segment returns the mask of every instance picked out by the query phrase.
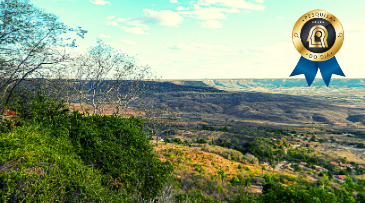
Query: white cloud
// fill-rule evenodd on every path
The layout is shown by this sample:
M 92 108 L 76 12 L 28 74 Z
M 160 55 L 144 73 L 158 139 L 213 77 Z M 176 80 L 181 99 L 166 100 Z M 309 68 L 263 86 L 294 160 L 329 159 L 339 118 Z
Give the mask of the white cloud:
M 201 27 L 208 28 L 222 28 L 223 26 L 223 24 L 216 20 L 208 20 L 204 22 L 197 22 L 203 26 Z
M 178 23 L 179 25 L 183 20 L 184 18 L 182 17 L 177 13 L 173 11 L 169 10 L 154 11 L 152 10 L 146 9 L 142 10 L 147 14 L 143 16 L 141 20 L 145 23 L 158 24 L 168 26 L 178 27 Z
M 243 11 L 247 13 L 253 13 L 250 11 Z
M 127 52 L 131 55 L 137 55 L 141 52 L 134 50 Z
M 201 20 L 208 20 L 223 19 L 227 19 L 225 13 L 237 13 L 241 12 L 237 9 L 236 8 L 226 9 L 228 8 L 209 7 L 202 7 L 196 4 L 195 3 L 194 8 L 196 10 L 190 11 L 183 11 L 179 12 L 180 14 L 187 15 L 192 18 L 198 19 Z
M 149 28 L 148 24 L 154 24 L 174 27 L 178 27 L 178 25 L 182 22 L 184 18 L 182 17 L 177 13 L 170 10 L 166 10 L 156 11 L 148 9 L 143 10 L 145 14 L 141 17 L 137 18 L 119 18 L 114 21 L 108 21 L 107 24 L 108 25 L 119 27 L 127 32 L 138 34 L 150 34 L 147 32 Z M 126 25 L 119 25 L 119 23 L 122 23 Z
M 151 34 L 147 32 L 149 29 L 148 25 L 147 27 L 148 28 L 139 26 L 133 27 L 120 26 L 121 29 L 127 32 L 135 34 L 147 35 Z
M 189 7 L 178 6 L 177 8 L 176 6 L 176 10 L 180 11 L 183 10 L 189 10 Z
M 101 0 L 90 0 L 88 1 L 94 4 L 100 5 L 111 4 L 109 1 Z
M 117 22 L 115 21 L 107 21 L 107 23 L 105 24 L 115 26 L 119 26 Z
M 149 33 L 147 32 L 149 29 L 149 27 L 147 26 L 140 26 L 130 27 L 124 26 L 120 26 L 117 21 L 107 21 L 107 23 L 105 24 L 113 26 L 118 27 L 127 32 L 137 34 L 145 35 L 149 35 Z
M 99 37 L 104 38 L 111 38 L 111 36 L 102 34 L 100 34 Z
M 124 31 L 136 34 L 143 34 L 147 35 L 150 33 L 146 32 L 150 29 L 149 28 L 148 24 L 164 25 L 165 26 L 176 27 L 185 19 L 182 17 L 177 13 L 169 10 L 155 11 L 148 9 L 143 9 L 144 13 L 143 17 L 137 18 L 117 18 L 116 20 L 107 22 L 107 25 L 110 25 L 121 28 Z M 120 25 L 120 24 L 124 24 L 125 25 Z
M 151 51 L 144 51 L 141 53 L 149 55 L 153 54 L 153 52 Z
M 265 1 L 263 0 L 254 0 L 259 3 L 263 3 Z
M 297 64 L 301 56 L 296 50 L 294 46 L 291 42 L 291 30 L 283 30 L 282 35 L 289 37 L 286 43 L 270 44 L 267 46 L 239 48 L 232 47 L 239 47 L 238 44 L 231 47 L 210 44 L 194 43 L 188 43 L 170 44 L 164 47 L 168 57 L 161 57 L 153 62 L 152 68 L 165 78 L 179 78 L 183 79 L 210 78 L 288 78 Z M 341 50 L 336 54 L 336 58 L 347 78 L 365 78 L 365 72 L 362 68 L 362 62 L 363 54 L 361 50 L 365 45 L 365 41 L 361 40 L 365 33 L 365 20 L 357 21 L 342 22 L 345 30 L 345 39 Z M 291 78 L 306 78 L 303 74 Z M 322 78 L 320 72 L 318 71 L 316 78 Z M 344 77 L 333 75 L 333 78 L 344 78 Z M 151 58 L 156 56 L 150 55 Z
M 170 0 L 170 3 L 178 3 L 178 1 L 176 0 Z
M 218 45 L 197 43 L 188 44 L 180 43 L 166 48 L 174 50 L 182 50 L 177 52 L 169 52 L 172 53 L 176 53 L 176 57 L 169 57 L 164 63 L 154 65 L 154 67 L 164 71 L 171 70 L 171 69 L 175 71 L 163 76 L 166 77 L 179 77 L 187 79 L 200 78 L 255 78 L 259 77 L 270 78 L 283 78 L 288 77 L 293 70 L 299 59 L 300 55 L 295 49 L 292 43 L 286 43 L 274 44 L 262 47 L 249 47 L 241 49 L 241 50 L 222 45 Z M 299 76 L 299 78 L 304 78 L 304 76 Z M 282 57 L 283 53 L 286 57 Z M 194 71 L 194 75 L 190 73 Z M 188 60 L 183 59 L 188 57 Z
M 265 7 L 261 5 L 257 4 L 254 4 L 250 2 L 248 2 L 244 0 L 198 0 L 197 4 L 202 5 L 209 6 L 211 5 L 228 7 L 232 8 L 236 8 L 254 10 L 264 10 Z
M 108 20 L 111 20 L 115 18 L 115 16 L 108 16 Z
M 119 41 L 125 44 L 137 44 L 137 42 L 136 41 L 128 40 L 121 40 Z
M 194 51 L 200 51 L 204 50 L 204 53 L 208 53 L 208 54 L 213 51 L 220 51 L 225 52 L 227 53 L 232 51 L 232 48 L 222 45 L 217 45 L 198 43 L 193 43 L 189 44 L 181 43 L 176 44 L 178 45 L 170 46 L 169 49 L 175 50 Z
M 283 19 L 283 17 L 279 16 L 276 17 L 279 19 Z

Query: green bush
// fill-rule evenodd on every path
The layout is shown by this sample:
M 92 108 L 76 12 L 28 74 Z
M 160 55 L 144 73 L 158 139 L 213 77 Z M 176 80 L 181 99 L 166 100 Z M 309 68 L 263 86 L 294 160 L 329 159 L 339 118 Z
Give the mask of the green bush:
M 193 190 L 186 194 L 183 194 L 175 195 L 175 201 L 178 203 L 187 203 L 185 202 L 193 203 L 197 202 L 202 203 L 222 203 L 218 200 L 212 200 L 211 198 L 207 197 L 204 196 L 201 190 Z
M 296 164 L 295 166 L 294 164 L 294 168 L 295 172 L 299 172 L 303 171 L 302 167 L 300 165 Z
M 191 145 L 192 144 L 188 141 L 186 140 L 182 143 L 185 145 L 190 147 Z
M 210 126 L 204 125 L 202 125 L 202 129 L 204 130 L 215 131 L 215 128 Z
M 240 181 L 238 177 L 234 176 L 236 177 L 233 177 L 230 181 L 230 182 L 233 186 L 238 185 L 239 185 Z
M 141 201 L 151 200 L 161 191 L 164 183 L 173 170 L 171 163 L 162 163 L 155 154 L 148 138 L 144 130 L 144 121 L 136 117 L 124 118 L 116 116 L 85 116 L 77 112 L 70 113 L 62 103 L 57 103 L 40 93 L 33 98 L 33 102 L 24 103 L 21 98 L 15 107 L 20 114 L 20 123 L 24 126 L 12 128 L 10 132 L 1 134 L 0 145 L 0 164 L 11 167 L 8 172 L 0 174 L 1 178 L 0 195 L 1 201 L 14 200 L 21 201 L 25 199 L 30 202 L 46 201 L 78 201 L 85 198 L 87 202 L 94 201 L 118 202 L 130 199 Z M 29 174 L 26 170 L 38 170 L 44 171 L 41 175 Z
M 325 203 L 346 202 L 350 202 L 354 203 L 355 200 L 350 193 L 344 190 L 335 190 L 335 193 L 328 192 L 322 187 L 311 186 L 309 187 L 298 185 L 291 185 L 286 187 L 279 183 L 269 183 L 264 185 L 265 191 L 264 189 L 263 195 L 259 196 L 256 200 L 256 202 L 263 202 L 282 203 L 282 202 L 286 203 L 297 202 L 309 203 L 318 202 Z
M 222 127 L 224 128 L 219 128 L 218 131 L 227 132 L 229 132 L 231 130 L 226 127 Z
M 163 134 L 166 135 L 175 135 L 176 134 L 175 130 L 166 130 L 168 131 L 164 131 Z
M 122 186 L 116 189 L 108 188 L 103 182 L 107 180 L 107 176 L 103 175 L 100 170 L 89 167 L 84 164 L 80 157 L 76 155 L 72 144 L 68 138 L 55 138 L 50 131 L 39 126 L 34 126 L 19 127 L 6 134 L 1 134 L 0 145 L 0 162 L 7 170 L 4 172 L 0 173 L 0 186 L 1 202 L 12 202 L 12 200 L 32 202 L 44 202 L 45 200 L 62 201 L 77 201 L 77 200 L 114 202 L 118 200 L 120 201 L 127 198 L 126 192 Z
M 184 143 L 180 140 L 182 139 L 177 138 L 173 138 L 175 139 L 172 139 L 172 143 L 173 142 L 177 144 L 182 144 Z
M 197 139 L 197 143 L 199 143 L 204 144 L 208 142 L 204 139 Z

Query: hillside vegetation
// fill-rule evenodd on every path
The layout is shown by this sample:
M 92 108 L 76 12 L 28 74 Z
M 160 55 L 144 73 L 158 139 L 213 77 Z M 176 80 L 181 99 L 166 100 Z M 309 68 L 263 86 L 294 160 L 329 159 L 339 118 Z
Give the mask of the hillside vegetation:
M 159 193 L 172 170 L 171 164 L 161 162 L 153 152 L 153 148 L 144 132 L 144 123 L 140 119 L 131 117 L 127 119 L 116 116 L 86 116 L 76 112 L 71 113 L 64 105 L 56 103 L 48 98 L 38 94 L 28 106 L 16 106 L 20 117 L 12 121 L 2 122 L 2 131 L 0 141 L 0 164 L 1 168 L 0 179 L 0 197 L 2 202 L 42 202 L 46 201 L 61 202 L 131 202 L 151 201 Z
M 151 142 L 150 131 L 146 129 L 146 120 L 134 117 L 124 118 L 117 116 L 90 116 L 70 111 L 63 105 L 39 93 L 28 102 L 19 100 L 14 107 L 17 111 L 16 118 L 1 123 L 0 152 L 0 197 L 2 202 L 41 202 L 45 201 L 56 202 L 203 202 L 287 202 L 282 199 L 298 202 L 355 202 L 363 197 L 361 192 L 365 186 L 365 181 L 360 179 L 355 183 L 349 178 L 344 185 L 330 186 L 328 181 L 322 182 L 288 171 L 279 172 L 269 168 L 261 168 L 258 160 L 267 159 L 272 147 L 279 146 L 279 142 L 266 142 L 262 139 L 249 140 L 248 144 L 235 143 L 234 147 L 239 150 L 228 149 L 223 146 L 230 146 L 227 141 L 219 139 L 213 143 L 206 143 L 203 138 L 196 143 L 191 139 L 183 142 L 179 139 L 174 139 L 173 143 Z M 266 143 L 268 147 L 258 146 Z M 239 149 L 238 145 L 248 147 Z M 270 155 L 282 156 L 280 153 Z M 247 149 L 250 153 L 243 154 Z M 306 150 L 301 153 L 306 156 Z

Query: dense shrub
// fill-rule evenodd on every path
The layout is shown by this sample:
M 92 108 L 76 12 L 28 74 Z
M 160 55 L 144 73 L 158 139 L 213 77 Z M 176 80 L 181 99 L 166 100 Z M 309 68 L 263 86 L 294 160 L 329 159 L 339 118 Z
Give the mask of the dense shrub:
M 195 142 L 203 144 L 207 143 L 208 142 L 204 139 L 197 139 L 197 141 Z
M 208 198 L 204 196 L 201 190 L 193 190 L 185 194 L 180 194 L 175 196 L 175 201 L 178 203 L 187 203 L 185 202 L 193 203 L 197 202 L 202 203 L 220 203 L 221 201 L 216 200 L 212 200 L 212 199 L 208 197 Z
M 1 202 L 6 201 L 15 202 L 25 200 L 28 202 L 41 202 L 48 200 L 68 202 L 75 201 L 92 201 L 119 202 L 127 199 L 126 187 L 122 187 L 122 185 L 113 185 L 110 183 L 122 183 L 111 178 L 97 169 L 87 166 L 80 157 L 74 151 L 74 146 L 67 137 L 54 137 L 51 131 L 38 125 L 29 126 L 29 125 L 16 128 L 9 133 L 1 135 L 0 144 L 0 162 L 6 170 L 2 170 L 0 173 Z
M 202 129 L 204 130 L 215 131 L 215 128 L 210 126 L 204 125 L 202 125 Z
M 308 203 L 319 202 L 324 203 L 347 202 L 355 202 L 355 200 L 350 193 L 344 190 L 335 190 L 335 193 L 328 192 L 322 187 L 311 186 L 309 187 L 298 185 L 289 185 L 287 188 L 279 183 L 268 183 L 264 184 L 264 188 L 263 195 L 259 196 L 256 200 L 256 202 L 288 203 L 295 202 Z
M 20 114 L 20 123 L 24 126 L 14 128 L 8 133 L 1 134 L 0 145 L 0 164 L 7 166 L 10 170 L 0 172 L 1 181 L 0 188 L 2 201 L 11 200 L 21 201 L 27 198 L 27 202 L 48 200 L 59 201 L 84 199 L 88 202 L 93 201 L 119 202 L 123 200 L 132 199 L 140 201 L 152 200 L 161 190 L 165 181 L 173 169 L 171 164 L 161 162 L 153 152 L 153 148 L 144 130 L 144 121 L 138 118 L 123 118 L 116 116 L 86 116 L 76 112 L 70 113 L 63 103 L 58 103 L 39 93 L 33 98 L 33 102 L 25 103 L 20 100 L 15 107 Z M 37 175 L 26 171 L 38 170 L 43 172 Z

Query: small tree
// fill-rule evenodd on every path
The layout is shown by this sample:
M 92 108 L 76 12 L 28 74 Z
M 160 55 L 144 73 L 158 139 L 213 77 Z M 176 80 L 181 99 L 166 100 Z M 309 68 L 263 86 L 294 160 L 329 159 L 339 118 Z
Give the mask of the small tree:
M 218 178 L 219 176 L 222 181 L 222 186 L 224 182 L 224 178 L 228 177 L 227 176 L 227 175 L 224 170 L 220 169 L 222 170 L 218 171 L 217 176 L 218 174 Z
M 302 167 L 297 164 L 294 165 L 294 170 L 297 172 L 302 172 L 303 171 Z
M 233 177 L 230 181 L 230 183 L 234 186 L 239 185 L 240 181 L 238 177 L 234 176 L 236 177 Z

